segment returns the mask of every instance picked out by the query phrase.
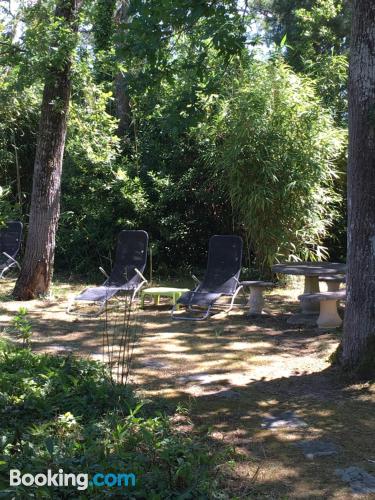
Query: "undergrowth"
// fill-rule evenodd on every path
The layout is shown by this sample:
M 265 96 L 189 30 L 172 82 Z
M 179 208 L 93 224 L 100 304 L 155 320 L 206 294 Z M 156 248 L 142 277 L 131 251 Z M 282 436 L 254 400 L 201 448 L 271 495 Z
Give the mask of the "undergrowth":
M 30 350 L 10 347 L 0 341 L 0 495 L 4 498 L 75 498 L 79 499 L 112 498 L 146 498 L 152 500 L 163 499 L 224 498 L 216 490 L 215 470 L 218 463 L 226 460 L 225 451 L 218 453 L 209 448 L 205 436 L 178 432 L 173 426 L 169 417 L 157 410 L 153 404 L 147 405 L 138 400 L 130 388 L 112 382 L 103 365 L 97 362 L 69 357 L 34 354 Z M 120 492 L 117 486 L 100 488 L 91 486 L 85 491 L 77 491 L 76 487 L 42 487 L 9 486 L 9 469 L 18 469 L 24 473 L 45 473 L 49 469 L 57 471 L 62 468 L 65 473 L 88 473 L 90 477 L 97 472 L 108 473 L 133 473 L 136 477 L 136 485 Z

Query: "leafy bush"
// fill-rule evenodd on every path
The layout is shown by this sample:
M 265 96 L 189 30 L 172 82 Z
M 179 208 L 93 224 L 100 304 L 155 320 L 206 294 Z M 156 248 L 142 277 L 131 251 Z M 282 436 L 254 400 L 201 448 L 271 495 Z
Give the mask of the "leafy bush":
M 322 107 L 311 80 L 297 75 L 278 58 L 268 62 L 252 62 L 233 80 L 231 97 L 221 99 L 218 104 L 220 111 L 215 115 L 212 126 L 201 127 L 199 133 L 206 129 L 204 138 L 211 144 L 205 157 L 213 170 L 221 175 L 221 184 L 228 192 L 234 209 L 260 265 L 270 266 L 277 259 L 320 259 L 325 257 L 327 250 L 321 245 L 336 216 L 334 206 L 340 199 L 334 188 L 334 179 L 339 175 L 334 164 L 345 147 L 345 133 L 334 126 L 332 118 Z
M 20 207 L 14 204 L 10 200 L 9 189 L 5 189 L 0 186 L 0 228 L 5 225 L 7 221 L 12 220 L 17 220 L 20 215 Z
M 186 275 L 186 266 L 200 267 L 204 265 L 208 239 L 212 234 L 236 232 L 246 236 L 246 266 L 253 265 L 254 251 L 257 257 L 256 268 L 277 258 L 323 257 L 324 244 L 332 248 L 332 256 L 345 254 L 345 209 L 336 191 L 345 196 L 344 181 L 334 178 L 337 170 L 344 170 L 345 156 L 337 157 L 344 141 L 340 130 L 334 128 L 333 123 L 345 125 L 347 118 L 346 87 L 349 14 L 347 3 L 339 0 L 318 0 L 309 9 L 305 2 L 267 2 L 267 17 L 263 15 L 263 2 L 252 2 L 246 7 L 258 17 L 246 16 L 238 2 L 193 2 L 189 10 L 183 2 L 130 2 L 127 20 L 120 26 L 114 13 L 118 2 L 101 0 L 83 10 L 86 28 L 74 58 L 73 87 L 63 171 L 61 208 L 55 261 L 57 272 L 86 274 L 100 265 L 109 269 L 118 232 L 125 227 L 148 230 L 153 247 L 155 274 L 162 276 L 180 266 Z M 61 35 L 61 25 L 51 23 L 53 2 L 19 3 L 15 16 L 0 15 L 4 28 L 0 34 L 3 50 L 0 55 L 0 183 L 7 192 L 0 196 L 0 224 L 9 217 L 21 217 L 27 227 L 33 168 L 45 67 L 59 54 L 53 54 L 47 49 L 52 39 Z M 113 84 L 121 71 L 132 117 L 125 131 L 118 129 L 116 94 Z M 258 41 L 257 27 L 260 35 L 279 44 L 278 55 L 285 58 L 296 73 L 280 61 L 265 61 L 272 54 Z M 23 19 L 25 32 L 10 42 L 9 37 L 19 19 Z M 259 48 L 263 55 L 262 63 L 253 59 Z M 334 220 L 334 232 L 325 238 Z
M 0 480 L 2 495 L 8 498 L 69 498 L 100 498 L 124 496 L 124 492 L 111 488 L 93 488 L 80 492 L 74 487 L 55 489 L 51 487 L 9 487 L 9 469 L 18 469 L 25 473 L 42 473 L 50 469 L 57 471 L 61 468 L 65 473 L 130 472 L 136 474 L 137 484 L 131 491 L 132 498 L 164 499 L 169 498 L 202 498 L 210 495 L 215 483 L 212 475 L 213 458 L 202 439 L 177 432 L 173 429 L 169 418 L 161 413 L 150 415 L 129 389 L 113 384 L 101 363 L 69 357 L 61 357 L 34 354 L 26 349 L 10 349 L 3 346 L 0 357 Z
M 32 330 L 32 326 L 27 316 L 29 311 L 24 307 L 20 307 L 17 313 L 13 318 L 11 322 L 11 327 L 8 328 L 9 333 L 14 334 L 20 339 L 22 340 L 23 347 L 28 347 L 30 344 L 30 340 L 33 334 Z

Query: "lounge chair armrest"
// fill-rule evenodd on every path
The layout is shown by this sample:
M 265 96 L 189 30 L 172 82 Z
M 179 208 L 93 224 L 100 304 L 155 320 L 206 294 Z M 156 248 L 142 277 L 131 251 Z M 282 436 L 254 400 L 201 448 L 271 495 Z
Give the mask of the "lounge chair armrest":
M 102 267 L 99 267 L 99 269 L 102 273 L 108 280 L 109 276 L 106 272 Z
M 147 280 L 141 272 L 136 268 L 134 268 L 135 271 L 142 280 L 146 283 L 147 283 Z
M 8 253 L 4 252 L 3 251 L 3 255 L 4 255 L 10 260 L 17 265 L 17 267 L 21 270 L 20 264 L 11 256 Z
M 200 284 L 200 280 L 193 274 L 191 275 L 194 281 L 198 284 Z

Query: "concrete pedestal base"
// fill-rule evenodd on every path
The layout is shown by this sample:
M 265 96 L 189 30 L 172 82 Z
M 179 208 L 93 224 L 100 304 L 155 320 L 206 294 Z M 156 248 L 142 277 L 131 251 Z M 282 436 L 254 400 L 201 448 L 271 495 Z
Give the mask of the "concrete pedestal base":
M 321 329 L 333 328 L 337 328 L 341 326 L 342 320 L 338 313 L 337 308 L 337 300 L 326 300 L 320 302 L 320 313 L 317 322 L 318 327 Z
M 320 289 L 319 288 L 319 276 L 305 276 L 304 294 L 308 294 L 319 293 Z M 319 304 L 301 299 L 300 303 L 301 305 L 301 310 L 302 314 L 306 315 L 313 314 L 319 314 Z
M 250 294 L 249 299 L 247 303 L 248 311 L 247 315 L 260 315 L 263 313 L 263 309 L 265 302 L 263 294 L 263 288 L 258 286 L 250 286 Z

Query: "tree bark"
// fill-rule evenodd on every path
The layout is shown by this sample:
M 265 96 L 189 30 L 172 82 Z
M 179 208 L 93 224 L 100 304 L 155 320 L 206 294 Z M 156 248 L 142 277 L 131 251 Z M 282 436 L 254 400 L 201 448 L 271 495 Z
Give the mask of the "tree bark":
M 365 377 L 375 373 L 375 3 L 371 0 L 353 0 L 353 7 L 350 64 L 349 95 L 349 152 L 348 175 L 348 254 L 347 299 L 343 339 L 340 349 L 340 361 L 344 368 Z
M 60 197 L 62 166 L 65 145 L 67 125 L 67 118 L 71 89 L 71 81 L 72 47 L 69 53 L 64 54 L 63 63 L 49 68 L 46 77 L 41 108 L 41 114 L 34 167 L 28 236 L 22 268 L 13 293 L 14 297 L 21 300 L 29 300 L 48 293 L 53 274 L 53 270 L 55 247 L 55 238 L 60 212 Z M 70 32 L 76 33 L 78 29 L 76 19 L 82 0 L 57 0 L 55 12 L 55 17 L 64 23 Z
M 119 120 L 118 129 L 118 133 L 119 137 L 124 138 L 128 136 L 132 120 L 128 84 L 126 75 L 119 71 L 115 77 L 114 84 L 115 106 L 116 116 Z M 118 33 L 123 28 L 123 24 L 127 22 L 128 20 L 129 0 L 121 0 L 120 6 L 116 13 L 115 22 Z M 118 41 L 116 46 L 117 52 L 121 51 L 121 43 Z
M 129 133 L 131 122 L 132 121 L 130 103 L 128 92 L 128 85 L 127 81 L 126 76 L 119 72 L 115 77 L 114 86 L 115 102 L 116 116 L 119 120 L 118 125 L 118 129 L 117 133 L 120 138 L 125 138 Z

